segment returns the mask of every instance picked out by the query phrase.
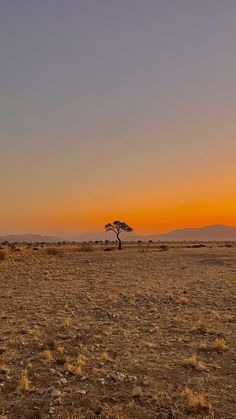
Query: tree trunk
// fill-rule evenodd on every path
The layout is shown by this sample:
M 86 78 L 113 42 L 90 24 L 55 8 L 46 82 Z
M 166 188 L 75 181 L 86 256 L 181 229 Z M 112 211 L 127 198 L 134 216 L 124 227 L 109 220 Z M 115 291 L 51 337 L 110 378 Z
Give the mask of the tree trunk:
M 119 236 L 117 233 L 118 246 L 118 250 L 122 250 L 122 244 Z

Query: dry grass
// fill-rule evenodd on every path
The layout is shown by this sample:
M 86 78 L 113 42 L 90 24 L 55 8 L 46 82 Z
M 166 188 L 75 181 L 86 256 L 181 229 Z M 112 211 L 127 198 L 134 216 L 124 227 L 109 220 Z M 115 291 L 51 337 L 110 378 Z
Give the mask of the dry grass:
M 188 407 L 192 410 L 198 412 L 204 410 L 208 410 L 209 406 L 209 405 L 206 401 L 204 394 L 202 392 L 200 393 L 195 393 L 189 388 L 185 388 L 182 393 L 182 395 L 186 398 L 188 403 Z
M 24 391 L 28 391 L 30 388 L 30 382 L 28 377 L 28 373 L 27 370 L 24 370 L 22 373 L 19 384 L 18 389 L 20 392 Z
M 148 251 L 140 254 L 136 245 L 126 244 L 123 252 L 103 252 L 104 245 L 93 244 L 93 251 L 87 255 L 83 252 L 77 251 L 80 245 L 37 245 L 38 251 L 33 251 L 33 246 L 19 245 L 21 250 L 10 254 L 8 263 L 0 263 L 0 416 L 16 419 L 40 417 L 45 419 L 56 418 L 147 419 L 171 417 L 177 419 L 195 417 L 199 419 L 212 417 L 214 411 L 215 419 L 235 418 L 234 394 L 233 349 L 235 337 L 235 313 L 233 304 L 235 288 L 235 248 L 220 248 L 217 244 L 202 248 L 191 248 L 184 244 L 172 244 L 168 252 L 159 252 L 160 243 L 146 245 Z M 54 247 L 58 250 L 62 257 L 49 257 L 45 249 Z M 185 403 L 181 392 L 186 385 L 189 389 L 184 391 Z M 132 396 L 137 386 L 139 396 Z M 208 395 L 206 399 L 201 389 Z
M 222 318 L 222 321 L 225 322 L 231 322 L 229 323 L 234 322 L 234 316 L 229 314 L 224 314 Z
M 0 261 L 2 261 L 6 259 L 6 254 L 5 250 L 0 250 Z
M 69 317 L 65 317 L 67 318 L 64 318 L 62 324 L 64 325 L 62 326 L 69 327 L 71 323 L 71 318 Z
M 83 371 L 82 366 L 76 363 L 74 364 L 68 362 L 68 363 L 65 364 L 65 370 L 73 374 L 75 374 L 81 377 L 83 376 Z
M 56 348 L 58 352 L 62 355 L 65 353 L 65 347 L 61 345 L 57 345 L 59 346 Z
M 197 333 L 204 334 L 208 333 L 211 329 L 211 328 L 208 324 L 201 320 L 199 320 L 194 324 L 193 324 L 191 328 L 192 332 Z
M 190 357 L 183 360 L 182 364 L 186 367 L 191 367 L 193 369 L 200 371 L 204 371 L 206 370 L 206 366 L 201 362 L 197 360 L 197 356 L 195 354 Z
M 0 374 L 6 374 L 6 375 L 8 374 L 10 370 L 4 363 L 0 358 Z
M 188 298 L 184 296 L 182 296 L 178 298 L 177 301 L 178 303 L 183 305 L 187 305 L 188 301 Z
M 112 359 L 107 352 L 105 352 L 105 351 L 100 354 L 100 359 L 105 362 L 112 362 Z
M 52 361 L 53 359 L 53 355 L 51 351 L 52 350 L 45 350 L 41 353 L 41 357 L 46 360 L 48 361 Z
M 75 363 L 67 362 L 66 362 L 65 366 L 65 370 L 71 373 L 79 376 L 82 378 L 84 375 L 84 369 L 87 361 L 87 357 L 79 354 L 77 357 L 76 361 Z
M 45 339 L 43 343 L 43 348 L 46 350 L 50 350 L 52 351 L 56 349 L 57 347 L 57 343 L 55 339 L 51 337 L 49 337 Z
M 221 338 L 216 338 L 213 343 L 212 346 L 213 349 L 219 352 L 226 351 L 228 349 L 226 343 L 225 339 Z
M 78 252 L 92 252 L 94 249 L 91 243 L 82 243 L 77 249 Z
M 207 350 L 208 349 L 208 345 L 206 341 L 201 341 L 199 344 L 199 349 L 203 351 Z
M 61 253 L 60 249 L 59 249 L 55 247 L 48 247 L 45 249 L 45 253 L 48 255 L 53 256 L 60 256 L 61 254 Z

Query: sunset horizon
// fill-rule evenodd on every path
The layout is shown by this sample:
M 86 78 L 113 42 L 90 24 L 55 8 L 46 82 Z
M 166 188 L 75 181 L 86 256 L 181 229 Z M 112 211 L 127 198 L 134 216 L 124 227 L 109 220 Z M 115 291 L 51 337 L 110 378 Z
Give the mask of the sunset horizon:
M 53 231 L 53 232 L 41 230 L 41 231 L 34 230 L 30 231 L 10 231 L 3 233 L 0 232 L 0 237 L 15 236 L 32 236 L 53 237 L 61 239 L 67 239 L 75 237 L 83 237 L 96 235 L 100 234 L 104 236 L 105 233 L 103 225 L 103 229 L 102 227 L 89 230 L 74 230 L 67 232 Z M 187 225 L 166 229 L 161 230 L 155 229 L 156 230 L 148 229 L 143 230 L 141 229 L 136 229 L 132 224 L 133 232 L 129 234 L 125 233 L 126 238 L 130 237 L 132 240 L 132 236 L 138 236 L 142 237 L 156 235 L 163 235 L 177 231 L 192 230 L 197 230 L 218 228 L 235 229 L 236 233 L 236 226 L 228 224 L 222 223 L 215 223 L 211 224 L 191 225 Z M 115 220 L 111 220 L 112 223 Z M 128 224 L 131 225 L 131 223 Z
M 0 4 L 0 320 L 0 419 L 117 419 L 194 418 L 225 419 L 236 418 L 234 373 L 236 330 L 235 326 L 236 232 L 236 0 L 2 0 Z
M 220 1 L 191 4 L 184 0 L 171 5 L 161 0 L 149 1 L 147 5 L 136 1 L 113 3 L 103 0 L 99 4 L 69 0 L 67 8 L 63 0 L 33 3 L 23 0 L 20 7 L 16 1 L 3 3 L 0 7 L 1 40 L 0 109 L 1 179 L 0 233 L 34 231 L 63 234 L 99 230 L 112 219 L 124 219 L 140 232 L 166 231 L 178 228 L 211 224 L 225 224 L 236 226 L 236 173 L 235 166 L 236 144 L 235 111 L 236 105 L 234 40 L 236 35 L 235 22 L 236 6 L 229 1 L 224 4 Z

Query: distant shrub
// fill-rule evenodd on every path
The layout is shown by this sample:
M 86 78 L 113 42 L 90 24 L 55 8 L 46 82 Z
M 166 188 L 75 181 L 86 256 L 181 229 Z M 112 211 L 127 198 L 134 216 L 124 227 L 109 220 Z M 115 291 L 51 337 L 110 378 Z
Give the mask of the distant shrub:
M 106 247 L 105 249 L 104 247 L 104 251 L 110 251 L 114 250 L 114 249 L 110 247 Z
M 90 252 L 94 250 L 91 243 L 87 242 L 83 242 L 85 243 L 82 243 L 78 249 L 78 251 L 83 252 Z
M 61 254 L 59 250 L 60 249 L 58 249 L 55 247 L 49 247 L 45 249 L 45 251 L 48 255 L 57 256 Z
M 165 251 L 169 250 L 169 247 L 166 245 L 162 245 L 159 247 L 160 251 Z
M 6 259 L 6 252 L 4 250 L 0 250 L 0 261 L 2 261 Z
M 201 248 L 208 247 L 206 245 L 202 244 L 195 244 L 190 247 L 195 248 Z

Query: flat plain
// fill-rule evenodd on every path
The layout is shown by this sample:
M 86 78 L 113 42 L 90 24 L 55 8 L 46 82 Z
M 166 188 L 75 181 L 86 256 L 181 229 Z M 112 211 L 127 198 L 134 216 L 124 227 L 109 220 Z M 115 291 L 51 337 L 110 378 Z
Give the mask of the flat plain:
M 106 252 L 101 244 L 85 246 L 79 245 L 28 245 L 2 246 L 0 266 L 0 417 L 5 419 L 62 418 L 68 419 L 99 418 L 134 419 L 169 418 L 205 418 L 232 419 L 236 417 L 236 410 L 234 401 L 236 368 L 235 349 L 235 310 L 236 244 L 207 243 L 201 248 L 189 243 L 170 244 L 164 250 L 157 244 L 126 244 L 123 251 L 112 249 Z

